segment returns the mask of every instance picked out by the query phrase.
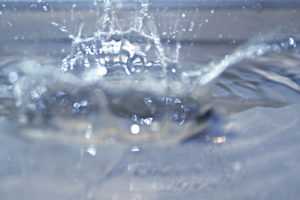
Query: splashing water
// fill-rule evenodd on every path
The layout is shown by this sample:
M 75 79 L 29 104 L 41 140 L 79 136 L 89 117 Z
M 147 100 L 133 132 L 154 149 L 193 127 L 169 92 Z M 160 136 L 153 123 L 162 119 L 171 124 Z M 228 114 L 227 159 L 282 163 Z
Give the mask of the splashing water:
M 72 71 L 76 73 L 84 73 L 83 79 L 97 79 L 98 76 L 88 77 L 96 74 L 100 75 L 99 78 L 106 75 L 111 77 L 114 74 L 119 74 L 122 70 L 126 75 L 139 74 L 144 74 L 148 72 L 160 70 L 162 75 L 165 80 L 168 75 L 168 67 L 172 65 L 172 64 L 166 55 L 161 45 L 159 37 L 155 27 L 148 13 L 149 1 L 141 1 L 141 9 L 136 19 L 135 26 L 125 31 L 118 29 L 117 20 L 115 16 L 115 10 L 112 6 L 111 1 L 104 1 L 104 14 L 101 20 L 102 24 L 92 37 L 81 38 L 82 32 L 82 25 L 76 37 L 72 36 L 73 44 L 71 54 L 64 59 L 62 67 L 63 71 Z M 86 73 L 90 67 L 92 69 L 92 73 Z M 146 30 L 148 27 L 152 31 Z
M 277 44 L 262 43 L 249 45 L 237 50 L 220 61 L 201 66 L 183 63 L 179 63 L 179 56 L 181 47 L 178 43 L 174 56 L 167 55 L 163 48 L 153 20 L 149 13 L 149 1 L 141 0 L 141 8 L 136 15 L 135 26 L 123 31 L 119 26 L 116 13 L 116 9 L 111 1 L 104 0 L 104 13 L 98 23 L 97 31 L 91 36 L 83 37 L 84 24 L 81 25 L 76 36 L 70 34 L 72 45 L 70 53 L 63 60 L 60 68 L 40 64 L 33 61 L 22 62 L 9 69 L 2 68 L 2 74 L 6 75 L 8 80 L 10 89 L 5 98 L 12 99 L 16 106 L 8 104 L 9 112 L 3 112 L 10 118 L 15 119 L 22 135 L 29 138 L 49 141 L 52 140 L 65 143 L 89 144 L 87 152 L 92 155 L 96 155 L 95 144 L 121 142 L 138 144 L 148 142 L 156 142 L 166 144 L 174 144 L 196 138 L 203 132 L 213 131 L 213 143 L 225 143 L 224 133 L 225 129 L 224 121 L 215 113 L 209 100 L 208 86 L 229 67 L 244 60 L 259 57 L 271 52 L 280 52 L 297 46 L 294 39 L 290 38 L 285 42 Z M 299 91 L 299 86 L 256 69 L 256 73 L 274 80 L 282 82 Z M 64 32 L 69 32 L 64 26 Z M 60 26 L 56 23 L 52 25 Z

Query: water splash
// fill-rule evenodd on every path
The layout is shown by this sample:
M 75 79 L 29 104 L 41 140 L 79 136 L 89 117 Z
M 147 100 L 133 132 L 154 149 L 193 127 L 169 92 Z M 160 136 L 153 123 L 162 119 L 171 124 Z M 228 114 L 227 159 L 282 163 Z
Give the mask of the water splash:
M 226 57 L 219 62 L 212 62 L 206 66 L 198 67 L 201 69 L 187 72 L 183 72 L 183 77 L 187 78 L 191 78 L 196 77 L 196 81 L 201 85 L 205 85 L 212 81 L 218 77 L 229 67 L 243 60 L 262 56 L 268 53 L 274 52 L 278 52 L 278 53 L 291 48 L 296 48 L 297 46 L 294 38 L 290 37 L 289 36 L 288 40 L 280 43 L 270 44 L 265 43 L 257 44 L 251 44 L 245 47 L 239 49 L 230 55 L 224 56 Z
M 127 30 L 122 30 L 115 25 L 119 23 L 115 13 L 116 9 L 110 0 L 104 0 L 104 13 L 101 19 L 102 25 L 95 33 L 95 35 L 87 38 L 81 38 L 82 26 L 79 31 L 78 36 L 73 38 L 73 44 L 71 52 L 63 61 L 62 69 L 66 72 L 72 71 L 76 74 L 83 74 L 83 80 L 89 80 L 98 81 L 105 76 L 112 77 L 115 73 L 119 79 L 129 79 L 125 76 L 137 77 L 142 77 L 147 80 L 157 81 L 159 75 L 161 84 L 166 88 L 170 88 L 170 83 L 168 83 L 170 78 L 169 74 L 175 74 L 175 78 L 181 83 L 196 83 L 200 86 L 206 85 L 218 77 L 230 66 L 243 60 L 266 54 L 272 52 L 278 52 L 290 48 L 296 48 L 296 43 L 294 38 L 290 37 L 285 41 L 279 44 L 271 44 L 265 43 L 251 44 L 237 50 L 232 54 L 227 56 L 219 62 L 214 61 L 205 66 L 205 65 L 187 68 L 186 70 L 180 70 L 182 63 L 179 63 L 181 44 L 177 43 L 174 59 L 170 59 L 166 54 L 160 40 L 156 25 L 149 13 L 149 0 L 139 0 L 141 7 L 135 18 L 135 25 Z M 157 76 L 153 79 L 148 77 Z
M 99 72 L 100 77 L 106 75 L 110 76 L 114 73 L 120 73 L 122 70 L 126 75 L 139 74 L 151 71 L 157 71 L 157 67 L 161 70 L 161 74 L 166 81 L 167 79 L 169 65 L 173 64 L 167 56 L 161 44 L 157 29 L 155 24 L 148 12 L 149 8 L 149 1 L 144 0 L 140 1 L 141 8 L 136 17 L 135 26 L 131 27 L 127 30 L 122 30 L 116 25 L 118 21 L 115 15 L 116 10 L 111 1 L 104 1 L 104 13 L 100 20 L 102 24 L 98 30 L 97 29 L 92 37 L 81 38 L 83 27 L 82 25 L 76 37 L 71 35 L 70 37 L 73 41 L 71 52 L 63 61 L 62 70 L 66 72 L 71 71 L 77 74 L 85 73 L 87 75 L 92 75 L 84 78 L 93 80 L 98 78 L 94 74 Z M 86 73 L 88 69 L 92 69 L 92 73 Z M 178 56 L 180 48 L 175 52 Z
M 93 149 L 98 144 L 119 142 L 138 143 L 158 141 L 158 143 L 171 144 L 187 141 L 191 138 L 197 138 L 200 133 L 210 130 L 208 126 L 216 126 L 220 128 L 213 130 L 222 134 L 222 123 L 215 124 L 215 114 L 210 102 L 206 101 L 209 95 L 205 87 L 218 77 L 229 67 L 245 59 L 255 58 L 271 52 L 280 52 L 297 46 L 295 39 L 291 38 L 281 43 L 275 44 L 262 43 L 249 45 L 239 49 L 219 62 L 212 62 L 207 65 L 184 63 L 180 62 L 181 43 L 177 43 L 174 55 L 168 56 L 161 43 L 157 28 L 152 17 L 149 13 L 149 0 L 140 0 L 141 8 L 136 14 L 135 25 L 127 30 L 121 30 L 118 24 L 117 10 L 111 1 L 104 0 L 104 12 L 93 35 L 84 37 L 84 24 L 81 24 L 77 33 L 73 35 L 63 26 L 63 31 L 67 32 L 72 40 L 72 46 L 69 54 L 63 60 L 60 68 L 39 64 L 35 62 L 23 62 L 12 71 L 6 72 L 11 88 L 11 96 L 16 105 L 14 112 L 9 114 L 20 122 L 23 134 L 30 138 L 46 140 L 51 140 L 86 144 Z M 223 135 L 215 137 L 214 143 L 222 143 L 227 140 Z M 290 86 L 298 90 L 297 86 L 288 82 Z M 53 22 L 52 25 L 60 27 L 58 23 Z M 90 155 L 97 153 L 91 150 Z M 93 130 L 85 130 L 91 126 Z M 61 130 L 55 135 L 56 130 Z M 287 83 L 286 79 L 281 81 Z

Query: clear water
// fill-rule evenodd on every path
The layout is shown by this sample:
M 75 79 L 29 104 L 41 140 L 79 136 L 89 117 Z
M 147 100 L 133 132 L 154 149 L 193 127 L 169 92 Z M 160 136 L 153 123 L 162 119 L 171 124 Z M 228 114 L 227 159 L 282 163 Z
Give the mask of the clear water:
M 257 107 L 265 107 L 278 108 L 297 103 L 300 90 L 300 53 L 294 38 L 288 36 L 282 42 L 272 43 L 265 41 L 247 43 L 221 59 L 214 59 L 208 63 L 197 63 L 179 60 L 182 55 L 181 44 L 176 44 L 173 51 L 168 52 L 160 40 L 156 31 L 156 27 L 148 13 L 148 1 L 142 1 L 140 10 L 136 12 L 134 25 L 126 29 L 121 27 L 115 14 L 116 10 L 109 1 L 105 1 L 105 7 L 94 34 L 90 36 L 83 36 L 84 24 L 79 28 L 78 34 L 71 33 L 64 27 L 54 22 L 52 25 L 69 35 L 73 42 L 64 56 L 26 57 L 2 57 L 0 64 L 0 96 L 1 136 L 5 142 L 11 144 L 0 157 L 6 164 L 0 171 L 5 179 L 0 190 L 9 199 L 13 199 L 11 189 L 21 190 L 24 180 L 28 178 L 33 187 L 38 187 L 41 182 L 48 185 L 39 189 L 36 196 L 52 191 L 58 192 L 49 196 L 49 200 L 61 196 L 65 199 L 90 199 L 102 197 L 118 199 L 123 195 L 128 195 L 128 199 L 141 199 L 145 197 L 161 199 L 165 192 L 188 192 L 192 194 L 201 191 L 213 191 L 214 187 L 234 178 L 236 172 L 242 169 L 241 163 L 223 159 L 225 157 L 214 147 L 213 143 L 231 144 L 232 136 L 240 137 L 231 126 L 231 114 Z M 228 158 L 235 158 L 230 150 Z M 195 151 L 202 153 L 195 156 Z M 14 155 L 15 150 L 21 152 Z M 52 168 L 54 162 L 57 168 Z

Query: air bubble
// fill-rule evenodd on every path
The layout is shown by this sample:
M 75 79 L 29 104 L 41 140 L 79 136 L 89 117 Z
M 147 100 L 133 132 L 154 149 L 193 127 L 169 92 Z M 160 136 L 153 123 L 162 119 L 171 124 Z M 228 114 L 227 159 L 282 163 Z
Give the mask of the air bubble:
M 140 126 L 136 124 L 132 124 L 130 128 L 130 130 L 131 134 L 136 135 L 140 133 Z

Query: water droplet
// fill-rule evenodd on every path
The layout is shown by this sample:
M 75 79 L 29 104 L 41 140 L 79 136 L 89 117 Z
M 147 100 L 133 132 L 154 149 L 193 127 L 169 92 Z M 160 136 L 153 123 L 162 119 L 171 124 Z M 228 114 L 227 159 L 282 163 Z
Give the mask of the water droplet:
M 184 18 L 186 17 L 186 14 L 184 13 L 182 13 L 181 17 Z
M 144 120 L 143 118 L 143 123 L 147 125 L 151 125 L 153 120 L 153 118 L 145 118 Z
M 130 128 L 130 130 L 131 134 L 132 134 L 136 135 L 140 133 L 140 126 L 136 124 L 132 124 Z
M 292 37 L 291 36 L 288 40 L 289 46 L 293 48 L 296 48 L 297 46 L 295 39 Z
M 86 107 L 88 105 L 88 101 L 84 100 L 81 100 L 83 101 L 73 103 L 73 108 L 75 112 L 79 112 L 81 108 Z
M 43 9 L 46 13 L 48 11 L 48 7 L 45 5 L 44 4 Z
M 224 136 L 213 136 L 212 138 L 211 136 L 211 141 L 215 144 L 222 144 L 226 142 L 226 137 Z
M 85 133 L 85 138 L 87 139 L 91 139 L 93 132 L 93 130 L 92 125 L 88 125 L 88 126 Z
M 215 10 L 213 9 L 209 11 L 211 12 L 209 13 L 214 14 L 215 12 Z
M 73 107 L 76 108 L 80 108 L 80 104 L 77 102 L 73 104 Z
M 64 26 L 63 26 L 58 29 L 62 32 L 63 32 L 67 33 L 68 31 L 66 27 Z
M 96 148 L 93 146 L 91 146 L 87 148 L 86 152 L 90 154 L 92 156 L 96 156 L 97 152 Z
M 131 149 L 131 152 L 140 152 L 141 151 L 139 147 L 135 146 L 134 145 Z

